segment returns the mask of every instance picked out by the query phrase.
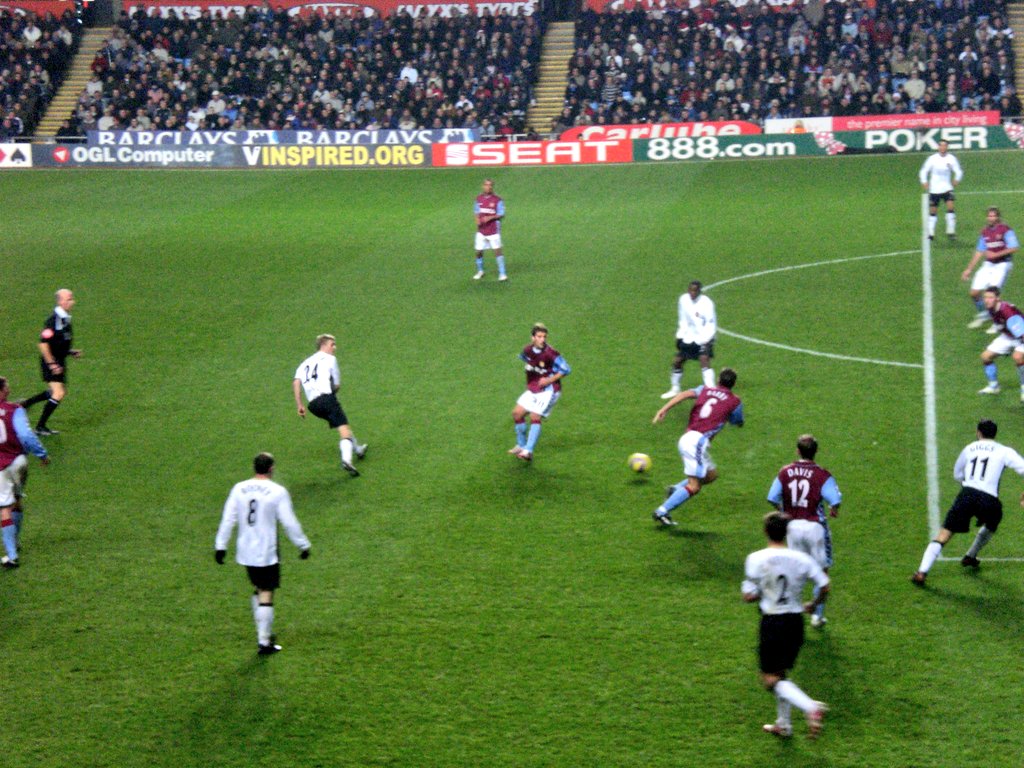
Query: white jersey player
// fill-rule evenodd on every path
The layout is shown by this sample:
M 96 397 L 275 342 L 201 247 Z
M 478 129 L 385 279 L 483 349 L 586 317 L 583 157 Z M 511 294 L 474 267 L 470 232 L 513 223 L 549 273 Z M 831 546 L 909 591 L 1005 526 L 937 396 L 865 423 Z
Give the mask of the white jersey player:
M 998 427 L 992 420 L 981 420 L 977 426 L 977 439 L 962 450 L 954 466 L 954 478 L 963 485 L 947 514 L 945 520 L 936 537 L 927 547 L 918 570 L 912 577 L 912 582 L 920 587 L 924 585 L 929 571 L 954 533 L 965 533 L 969 531 L 972 518 L 977 518 L 980 527 L 973 543 L 960 562 L 965 567 L 979 568 L 978 553 L 996 532 L 1003 516 L 1002 504 L 998 497 L 1001 475 L 1008 467 L 1024 477 L 1024 458 L 1017 451 L 994 440 Z
M 337 429 L 340 437 L 339 447 L 342 468 L 352 477 L 357 477 L 361 474 L 352 464 L 353 456 L 361 460 L 366 454 L 367 446 L 358 444 L 349 424 L 347 416 L 337 398 L 341 377 L 335 353 L 336 341 L 334 335 L 322 334 L 316 338 L 317 352 L 304 360 L 297 368 L 293 380 L 293 392 L 298 414 L 304 418 L 306 409 L 302 402 L 302 392 L 306 396 L 310 413 L 325 420 L 331 428 Z
M 302 361 L 296 370 L 294 379 L 300 382 L 307 401 L 311 403 L 322 395 L 334 395 L 340 387 L 341 375 L 336 356 L 321 347 L 314 354 Z
M 768 540 L 768 546 L 749 555 L 745 562 L 745 577 L 741 589 L 745 601 L 758 603 L 761 615 L 759 650 L 762 681 L 766 689 L 775 693 L 777 704 L 776 722 L 762 726 L 766 732 L 784 738 L 791 736 L 792 728 L 790 717 L 791 706 L 795 705 L 805 713 L 811 736 L 817 736 L 821 731 L 825 705 L 811 698 L 786 676 L 794 664 L 804 639 L 804 612 L 811 612 L 826 599 L 829 589 L 829 578 L 817 563 L 807 554 L 786 548 L 785 541 L 789 518 L 776 510 L 765 517 L 764 529 Z M 804 587 L 809 581 L 815 585 L 815 598 L 807 603 L 802 602 Z
M 700 364 L 703 384 L 710 387 L 715 385 L 714 371 L 710 366 L 710 360 L 714 357 L 713 346 L 717 328 L 716 310 L 713 301 L 701 292 L 702 286 L 700 281 L 694 280 L 689 284 L 687 292 L 680 296 L 678 302 L 678 322 L 676 336 L 676 353 L 673 360 L 670 378 L 670 389 L 661 395 L 662 399 L 670 399 L 681 391 L 681 381 L 684 362 L 688 360 L 698 360 Z
M 274 641 L 272 632 L 273 618 L 273 593 L 280 584 L 277 533 L 278 522 L 282 525 L 291 541 L 299 548 L 301 559 L 307 559 L 310 551 L 310 543 L 294 513 L 290 496 L 286 488 L 271 480 L 275 458 L 269 453 L 261 453 L 254 460 L 254 478 L 235 484 L 226 502 L 215 540 L 215 558 L 218 564 L 223 564 L 233 529 L 237 525 L 236 561 L 247 568 L 248 576 L 255 590 L 252 599 L 252 608 L 258 636 L 258 654 L 266 655 L 275 653 L 281 649 Z
M 950 239 L 955 238 L 956 226 L 955 201 L 954 189 L 963 178 L 963 171 L 957 158 L 949 152 L 948 141 L 939 141 L 938 151 L 927 158 L 919 173 L 919 179 L 923 190 L 929 194 L 929 211 L 928 230 L 929 240 L 934 238 L 937 219 L 938 202 L 946 201 L 946 233 Z

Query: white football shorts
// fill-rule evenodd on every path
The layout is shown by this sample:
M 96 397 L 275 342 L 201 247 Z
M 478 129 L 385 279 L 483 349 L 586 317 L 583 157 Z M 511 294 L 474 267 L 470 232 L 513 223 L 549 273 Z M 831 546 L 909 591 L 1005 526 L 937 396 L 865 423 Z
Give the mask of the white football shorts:
M 787 527 L 787 546 L 792 549 L 806 553 L 822 568 L 829 568 L 832 564 L 832 552 L 830 532 L 827 526 L 815 521 L 800 519 L 795 519 L 790 521 Z
M 27 455 L 21 454 L 9 465 L 0 472 L 0 507 L 7 507 L 12 505 L 21 497 L 23 488 L 27 477 Z
M 971 291 L 982 291 L 991 286 L 1002 288 L 1012 268 L 1012 261 L 1006 261 L 995 263 L 984 261 L 974 274 L 971 285 Z
M 549 386 L 540 392 L 532 392 L 528 390 L 521 395 L 517 401 L 518 405 L 528 412 L 542 417 L 547 418 L 560 396 L 560 390 L 556 391 L 553 386 Z
M 689 477 L 695 477 L 701 479 L 705 478 L 710 470 L 717 468 L 708 452 L 710 440 L 706 435 L 698 431 L 690 430 L 683 434 L 678 442 L 678 448 L 683 465 L 685 474 Z
M 475 250 L 479 252 L 488 249 L 496 250 L 502 248 L 502 242 L 500 233 L 493 235 L 487 236 L 477 232 L 475 236 Z
M 1003 356 L 1009 355 L 1015 352 L 1019 352 L 1024 353 L 1024 344 L 1019 341 L 1008 336 L 1004 333 L 999 333 L 986 348 L 986 350 L 996 355 Z

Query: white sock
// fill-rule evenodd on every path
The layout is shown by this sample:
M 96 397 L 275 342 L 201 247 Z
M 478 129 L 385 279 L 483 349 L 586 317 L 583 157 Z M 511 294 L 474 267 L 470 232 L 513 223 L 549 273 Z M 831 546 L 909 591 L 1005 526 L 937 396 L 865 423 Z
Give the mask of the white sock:
M 714 371 L 711 367 L 701 369 L 702 377 L 704 385 L 710 387 L 715 385 Z
M 991 539 L 994 533 L 984 526 L 979 529 L 974 541 L 965 556 L 976 558 L 979 552 Z
M 776 724 L 783 727 L 791 726 L 791 703 L 777 696 L 777 713 Z
M 341 455 L 341 460 L 345 463 L 351 464 L 353 455 L 353 441 L 347 438 L 342 438 L 339 444 Z
M 670 377 L 671 389 L 679 389 L 681 384 L 682 370 L 673 370 Z
M 932 541 L 926 548 L 920 565 L 918 570 L 922 573 L 927 573 L 933 565 L 941 552 L 943 545 L 936 541 Z
M 254 621 L 256 620 L 257 610 L 259 606 L 258 595 L 254 593 L 251 597 L 251 605 Z
M 956 224 L 956 214 L 952 212 L 946 212 L 946 228 L 947 234 L 955 234 Z
M 928 232 L 929 236 L 934 236 L 935 230 L 936 229 L 937 215 L 930 215 L 928 221 Z
M 818 703 L 805 694 L 802 690 L 791 681 L 787 680 L 782 680 L 776 684 L 774 691 L 777 697 L 797 707 L 804 712 L 808 713 L 816 711 L 819 707 Z
M 255 620 L 259 645 L 266 645 L 270 644 L 271 640 L 274 610 L 272 605 L 268 605 L 260 604 L 255 611 Z

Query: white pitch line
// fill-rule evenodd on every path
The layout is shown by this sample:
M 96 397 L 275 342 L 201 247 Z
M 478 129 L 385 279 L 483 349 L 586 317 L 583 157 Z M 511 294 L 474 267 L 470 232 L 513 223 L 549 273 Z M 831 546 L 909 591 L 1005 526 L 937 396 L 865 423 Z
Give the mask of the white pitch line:
M 914 254 L 918 250 L 905 250 L 880 254 L 876 254 L 819 261 L 810 263 L 780 267 L 751 273 L 715 282 L 703 287 L 707 290 L 731 283 L 772 274 L 835 264 L 891 257 Z
M 921 369 L 922 364 L 850 356 L 796 347 L 735 333 L 718 326 L 719 333 L 752 343 L 798 353 L 845 361 L 904 368 Z M 754 272 L 719 281 L 705 286 L 705 291 L 731 283 L 773 274 L 823 266 L 914 254 L 919 251 L 913 250 L 905 250 L 885 253 L 826 260 L 797 265 L 792 265 Z
M 1015 190 L 994 190 L 970 191 L 956 192 L 957 196 L 984 195 L 1009 194 L 1024 194 L 1024 189 L 1017 189 Z
M 1024 557 L 986 557 L 982 561 L 986 563 L 993 562 L 1024 562 Z M 944 562 L 959 562 L 961 558 L 940 556 L 937 560 Z
M 921 194 L 922 254 L 922 306 L 924 381 L 924 426 L 928 520 L 931 536 L 939 530 L 939 491 L 938 468 L 935 365 L 931 250 L 931 241 L 928 235 L 929 195 L 925 193 Z
M 749 342 L 778 349 L 837 360 L 865 363 L 886 366 L 920 369 L 924 367 L 922 364 L 857 357 L 819 351 L 791 346 L 743 335 L 729 331 L 718 325 L 717 332 L 729 336 Z

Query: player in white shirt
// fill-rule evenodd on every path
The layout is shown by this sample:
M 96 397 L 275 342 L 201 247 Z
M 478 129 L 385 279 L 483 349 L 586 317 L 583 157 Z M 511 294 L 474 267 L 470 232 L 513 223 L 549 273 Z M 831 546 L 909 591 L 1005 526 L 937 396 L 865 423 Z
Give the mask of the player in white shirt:
M 272 629 L 274 615 L 273 594 L 280 584 L 280 569 L 278 555 L 277 526 L 279 521 L 292 542 L 300 549 L 300 559 L 308 559 L 311 545 L 294 513 L 289 493 L 284 487 L 272 481 L 274 458 L 270 453 L 260 453 L 253 461 L 255 477 L 234 485 L 225 504 L 220 524 L 215 539 L 215 559 L 218 564 L 223 564 L 233 528 L 238 525 L 236 561 L 245 566 L 254 590 L 251 600 L 258 641 L 258 655 L 270 655 L 282 649 L 274 641 Z
M 367 450 L 367 445 L 358 443 L 349 425 L 347 417 L 338 400 L 336 394 L 340 386 L 340 372 L 335 355 L 336 341 L 334 335 L 322 334 L 316 340 L 317 352 L 300 363 L 293 379 L 293 392 L 298 414 L 304 418 L 306 410 L 302 402 L 303 390 L 309 405 L 309 413 L 327 421 L 330 427 L 338 430 L 340 441 L 341 466 L 353 477 L 358 477 L 360 473 L 352 464 L 353 456 L 362 460 Z
M 676 336 L 677 351 L 673 360 L 670 380 L 671 386 L 669 390 L 661 395 L 662 399 L 670 399 L 681 392 L 681 383 L 684 360 L 699 360 L 701 368 L 703 384 L 710 387 L 716 385 L 714 371 L 710 366 L 710 361 L 713 356 L 713 345 L 717 327 L 715 308 L 713 301 L 701 293 L 702 285 L 700 281 L 694 280 L 689 284 L 687 292 L 681 295 L 678 302 L 678 324 Z
M 912 577 L 912 582 L 920 587 L 924 585 L 929 571 L 954 533 L 965 533 L 969 531 L 971 519 L 976 517 L 980 527 L 973 543 L 960 562 L 965 567 L 977 568 L 980 564 L 977 555 L 995 533 L 1003 516 L 1002 505 L 998 497 L 1000 478 L 1006 467 L 1024 476 L 1024 458 L 1016 451 L 995 441 L 997 426 L 992 420 L 981 420 L 977 426 L 977 439 L 962 450 L 954 465 L 954 478 L 962 484 L 961 490 L 948 511 L 945 520 L 936 537 L 926 548 L 919 568 Z
M 768 546 L 749 555 L 745 562 L 745 577 L 741 590 L 745 602 L 758 602 L 761 615 L 759 647 L 760 666 L 763 685 L 776 696 L 777 704 L 777 720 L 762 727 L 765 732 L 785 739 L 792 735 L 791 707 L 795 705 L 806 714 L 810 736 L 814 738 L 820 733 L 826 705 L 811 698 L 786 676 L 794 664 L 804 640 L 804 613 L 811 613 L 827 598 L 830 580 L 815 560 L 805 553 L 787 548 L 785 542 L 789 518 L 777 510 L 764 517 L 764 530 L 768 540 Z M 816 595 L 810 602 L 803 603 L 803 591 L 808 580 L 814 584 Z
M 938 152 L 928 157 L 919 172 L 919 179 L 923 190 L 929 193 L 929 211 L 928 230 L 929 240 L 934 238 L 937 220 L 937 211 L 939 202 L 946 201 L 946 233 L 951 240 L 955 238 L 956 226 L 955 201 L 954 189 L 963 178 L 963 171 L 957 158 L 948 152 L 948 142 L 943 140 L 938 143 Z

